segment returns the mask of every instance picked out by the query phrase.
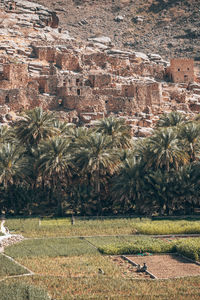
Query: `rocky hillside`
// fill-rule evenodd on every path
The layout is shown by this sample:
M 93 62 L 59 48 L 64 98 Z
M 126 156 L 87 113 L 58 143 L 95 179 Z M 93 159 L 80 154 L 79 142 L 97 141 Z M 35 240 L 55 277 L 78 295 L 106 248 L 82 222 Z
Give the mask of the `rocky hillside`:
M 199 31 L 200 21 L 200 0 L 53 0 L 35 0 L 39 3 L 45 5 L 58 13 L 61 22 L 61 26 L 67 30 L 73 37 L 83 39 L 100 34 L 110 37 L 114 45 L 116 46 L 143 52 L 147 54 L 151 52 L 159 54 L 166 58 L 177 56 L 191 57 L 200 60 L 200 35 Z

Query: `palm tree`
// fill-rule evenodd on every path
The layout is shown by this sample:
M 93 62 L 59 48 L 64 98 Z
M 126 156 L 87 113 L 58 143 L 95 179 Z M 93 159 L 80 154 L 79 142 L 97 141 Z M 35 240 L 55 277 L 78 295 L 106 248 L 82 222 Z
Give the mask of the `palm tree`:
M 15 137 L 15 133 L 12 127 L 8 127 L 7 125 L 0 125 L 0 144 L 8 143 L 12 143 L 13 142 L 17 143 L 17 141 Z
M 28 148 L 37 146 L 41 140 L 49 138 L 59 133 L 59 131 L 57 128 L 53 127 L 53 123 L 55 120 L 54 114 L 45 112 L 43 110 L 40 106 L 36 108 L 28 111 L 23 115 L 24 118 L 18 122 L 16 129 L 16 134 L 22 144 L 26 145 Z
M 143 187 L 143 180 L 145 172 L 143 166 L 139 163 L 137 163 L 135 157 L 133 157 L 124 160 L 120 166 L 119 171 L 114 177 L 112 181 L 112 187 L 111 189 L 115 207 L 119 212 L 122 208 L 122 213 L 128 212 L 134 209 L 134 205 L 137 211 L 140 211 L 140 206 L 142 201 Z
M 146 197 L 145 196 L 144 202 L 143 204 L 144 208 L 150 207 L 157 211 L 161 214 L 167 213 L 167 216 L 173 209 L 174 204 L 174 200 L 177 198 L 177 194 L 180 189 L 180 184 L 177 185 L 177 183 L 176 176 L 177 172 L 172 170 L 169 173 L 162 170 L 157 170 L 155 171 L 151 171 L 146 174 L 145 179 L 146 179 L 145 190 L 144 192 Z
M 61 136 L 66 137 L 71 137 L 72 133 L 75 129 L 75 124 L 66 122 L 61 122 L 60 120 L 56 119 L 53 123 L 53 127 L 58 129 L 58 132 L 59 130 Z
M 135 150 L 134 152 L 135 156 L 137 159 L 137 161 L 142 162 L 143 166 L 144 166 L 145 170 L 147 170 L 154 165 L 154 160 L 152 156 L 153 156 L 151 146 L 151 142 L 150 144 L 151 139 L 149 137 L 147 138 L 138 140 L 135 146 Z
M 167 114 L 166 113 L 161 116 L 156 125 L 158 127 L 174 127 L 178 125 L 180 125 L 184 123 L 188 120 L 186 116 L 179 112 L 173 111 Z
M 28 160 L 23 154 L 23 149 L 16 145 L 8 143 L 2 145 L 0 149 L 0 183 L 3 187 L 6 193 L 10 191 L 9 199 L 10 205 L 15 211 L 15 209 L 17 205 L 17 203 L 15 203 L 12 193 L 12 188 L 8 189 L 13 185 L 17 185 L 21 180 L 25 181 L 29 174 L 29 164 Z
M 187 153 L 182 149 L 176 133 L 172 128 L 165 128 L 155 132 L 155 134 L 151 137 L 149 141 L 150 145 L 151 156 L 150 160 L 153 166 L 154 164 L 156 169 L 160 168 L 169 172 L 170 168 L 173 168 L 177 170 L 182 165 L 187 163 L 189 158 L 188 157 Z
M 38 170 L 41 174 L 42 177 L 56 195 L 58 203 L 58 211 L 59 215 L 63 215 L 63 197 L 62 193 L 63 191 L 63 186 L 68 185 L 70 181 L 72 174 L 72 167 L 73 167 L 72 163 L 71 154 L 69 148 L 69 142 L 65 139 L 61 137 L 55 137 L 49 140 L 43 141 L 40 145 L 40 158 L 37 164 Z
M 103 120 L 96 121 L 95 125 L 96 131 L 109 136 L 111 137 L 113 145 L 113 147 L 123 148 L 127 148 L 130 147 L 131 143 L 131 129 L 129 125 L 127 125 L 125 119 L 121 118 L 115 118 L 111 116 L 110 117 L 102 119 Z
M 101 194 L 100 196 L 101 191 L 101 187 L 102 181 L 106 180 L 106 174 L 108 173 L 112 174 L 116 171 L 118 167 L 119 157 L 116 152 L 112 151 L 112 141 L 111 137 L 102 135 L 101 133 L 94 133 L 79 141 L 79 143 L 75 144 L 75 148 L 74 159 L 76 165 L 81 171 L 82 176 L 89 176 L 91 185 L 93 186 L 98 198 L 98 213 L 102 212 Z
M 190 157 L 190 160 L 191 162 L 196 160 L 196 154 L 199 154 L 200 152 L 200 140 L 199 142 L 200 134 L 200 126 L 199 124 L 194 122 L 190 122 L 190 123 L 183 125 L 180 129 L 179 136 L 183 141 L 184 146 L 188 147 L 187 148 L 188 153 Z

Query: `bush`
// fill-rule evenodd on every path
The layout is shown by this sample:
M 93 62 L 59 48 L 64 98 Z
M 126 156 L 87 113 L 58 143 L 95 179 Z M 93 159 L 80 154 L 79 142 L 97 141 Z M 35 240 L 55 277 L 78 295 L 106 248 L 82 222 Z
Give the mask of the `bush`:
M 200 239 L 196 239 L 198 238 L 194 239 L 190 239 L 184 240 L 186 239 L 179 240 L 176 244 L 176 251 L 180 254 L 184 256 L 194 260 L 196 261 L 200 261 Z

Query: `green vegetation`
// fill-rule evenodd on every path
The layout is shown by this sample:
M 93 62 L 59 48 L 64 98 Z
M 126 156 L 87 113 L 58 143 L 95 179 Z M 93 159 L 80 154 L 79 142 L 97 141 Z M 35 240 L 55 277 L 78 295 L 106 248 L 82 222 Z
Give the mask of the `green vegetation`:
M 20 233 L 27 237 L 53 237 L 76 236 L 105 235 L 128 234 L 132 234 L 134 227 L 135 222 L 139 222 L 139 219 L 127 218 L 113 218 L 87 219 L 75 218 L 75 224 L 71 226 L 71 219 L 67 218 L 55 219 L 42 219 L 40 226 L 38 217 L 33 219 L 9 219 L 6 221 L 6 225 L 11 232 Z
M 42 239 L 26 240 L 19 243 L 6 248 L 5 253 L 10 256 L 14 258 L 21 257 L 35 257 L 33 256 L 40 257 L 47 256 L 51 257 L 62 256 L 76 256 L 86 254 L 96 254 L 97 250 L 84 240 L 76 238 L 59 238 L 57 239 Z
M 53 113 L 46 113 L 39 107 L 23 113 L 23 119 L 16 122 L 12 129 L 5 126 L 0 128 L 0 204 L 8 215 L 38 215 L 61 216 L 69 214 L 80 215 L 108 215 L 119 214 L 160 215 L 193 214 L 200 204 L 200 172 L 199 161 L 200 145 L 199 141 L 200 133 L 200 122 L 198 118 L 190 120 L 181 114 L 176 112 L 161 116 L 152 136 L 143 139 L 133 140 L 131 136 L 131 129 L 122 118 L 109 117 L 98 121 L 91 128 L 81 127 L 58 120 Z
M 15 263 L 6 257 L 2 255 L 0 255 L 0 277 L 6 276 L 19 275 L 28 273 L 28 271 L 19 265 Z M 1 296 L 0 298 L 1 300 Z
M 175 244 L 176 243 L 170 242 L 170 243 L 159 239 L 155 239 L 146 237 L 134 237 L 136 238 L 122 237 L 114 238 L 110 239 L 109 237 L 97 237 L 95 238 L 90 238 L 90 242 L 91 242 L 96 246 L 98 246 L 99 251 L 104 254 L 111 255 L 134 254 L 138 254 L 147 252 L 154 253 L 165 253 L 174 252 L 176 251 Z
M 152 253 L 177 253 L 185 256 L 194 260 L 200 261 L 200 238 L 174 239 L 176 240 L 170 239 L 165 239 L 165 240 L 157 238 L 143 237 L 125 237 L 119 236 L 121 237 L 98 237 L 86 238 L 94 245 L 95 245 L 102 254 L 113 255 L 133 254 Z
M 188 299 L 199 300 L 200 294 L 200 277 L 184 278 L 180 279 L 152 281 L 139 280 L 129 279 L 121 277 L 109 276 L 109 273 L 103 276 L 99 275 L 86 277 L 83 276 L 79 277 L 70 277 L 66 278 L 49 276 L 34 276 L 21 279 L 14 279 L 16 283 L 24 282 L 33 285 L 42 287 L 44 289 L 48 288 L 49 293 L 54 299 L 61 300 L 82 299 L 80 300 L 95 299 L 117 299 L 146 300 L 153 299 L 164 300 L 190 300 Z M 8 279 L 6 283 L 11 283 Z
M 6 284 L 1 282 L 0 285 L 0 299 L 3 300 L 14 300 L 12 299 L 19 300 L 44 300 L 50 300 L 49 296 L 47 294 L 43 289 L 33 286 L 21 283 L 21 282 L 16 283 L 12 284 L 13 283 Z
M 4 299 L 3 289 L 7 292 L 6 299 L 48 299 L 46 293 L 31 286 L 37 285 L 48 292 L 52 297 L 58 299 L 105 299 L 105 295 L 111 299 L 200 299 L 200 277 L 175 280 L 155 281 L 135 281 L 126 277 L 126 272 L 122 273 L 115 263 L 107 256 L 100 254 L 135 254 L 147 252 L 156 253 L 177 252 L 193 259 L 200 260 L 200 238 L 190 239 L 168 240 L 137 236 L 138 233 L 148 235 L 155 234 L 200 233 L 199 220 L 178 220 L 155 221 L 145 218 L 116 218 L 82 219 L 76 216 L 131 214 L 150 216 L 185 214 L 193 214 L 200 204 L 200 165 L 199 161 L 200 147 L 200 120 L 189 120 L 177 112 L 161 116 L 157 126 L 151 137 L 135 140 L 131 139 L 131 130 L 124 120 L 111 117 L 96 122 L 92 128 L 80 127 L 57 120 L 54 114 L 45 113 L 40 107 L 23 114 L 24 118 L 10 128 L 0 126 L 0 204 L 7 215 L 21 215 L 54 216 L 75 215 L 75 222 L 72 226 L 70 218 L 50 219 L 45 218 L 7 219 L 6 225 L 12 233 L 20 233 L 27 237 L 38 237 L 38 239 L 29 239 L 6 248 L 5 252 L 35 272 L 32 276 L 5 279 L 10 275 L 24 274 L 24 269 L 2 256 L 0 258 L 1 276 L 5 282 L 0 284 L 0 298 Z M 101 235 L 114 235 L 105 237 Z M 104 271 L 99 273 L 99 268 Z
M 74 225 L 71 225 L 71 218 L 45 219 L 32 218 L 22 219 L 15 218 L 6 220 L 6 225 L 12 233 L 20 233 L 27 237 L 54 237 L 77 236 L 111 235 L 138 234 L 154 235 L 159 234 L 193 234 L 200 233 L 200 220 L 162 220 L 151 220 L 147 218 L 142 218 L 142 221 L 138 218 L 99 218 L 87 219 L 76 217 Z
M 98 272 L 100 267 L 104 271 L 107 276 L 121 277 L 121 272 L 117 265 L 113 264 L 113 263 L 109 256 L 95 255 L 97 256 L 86 254 L 81 256 L 66 257 L 68 256 L 62 257 L 27 257 L 17 258 L 17 260 L 25 265 L 32 270 L 35 274 L 42 274 L 45 276 L 62 276 L 66 278 L 87 277 L 96 277 L 100 274 Z
M 200 238 L 196 238 L 192 239 L 181 239 L 176 245 L 176 249 L 179 254 L 183 254 L 182 255 L 197 261 L 200 261 Z
M 12 257 L 18 262 L 34 272 L 34 275 L 28 276 L 18 277 L 10 279 L 6 273 L 2 273 L 1 278 L 5 280 L 0 283 L 0 299 L 7 300 L 15 299 L 19 300 L 30 299 L 48 299 L 44 289 L 54 299 L 60 300 L 71 299 L 120 299 L 156 299 L 165 300 L 172 299 L 184 300 L 194 299 L 196 300 L 200 298 L 200 276 L 179 279 L 161 280 L 156 281 L 152 280 L 135 280 L 135 272 L 128 272 L 129 265 L 126 261 L 122 269 L 116 259 L 104 254 L 142 254 L 143 252 L 158 253 L 175 252 L 194 259 L 200 258 L 200 238 L 174 239 L 154 238 L 146 236 L 128 235 L 121 236 L 96 236 L 79 238 L 75 237 L 63 238 L 55 238 L 27 239 L 17 244 L 6 247 L 5 252 Z M 123 231 L 127 226 L 131 231 L 141 224 L 153 224 L 158 222 L 161 226 L 167 222 L 181 226 L 183 222 L 191 222 L 189 221 L 152 221 L 148 219 L 124 219 L 82 220 L 78 217 L 75 221 L 75 225 L 70 225 L 70 219 L 64 218 L 59 219 L 43 219 L 39 227 L 39 219 L 8 219 L 7 223 L 12 230 L 16 232 L 27 228 L 26 235 L 30 234 L 33 227 L 35 235 L 43 234 L 40 230 L 41 226 L 45 232 L 46 236 L 51 236 L 51 230 L 56 235 L 61 236 L 66 229 L 77 226 L 76 230 L 87 234 L 94 228 L 96 234 L 101 234 L 101 229 L 105 232 L 111 231 L 112 226 L 116 231 L 119 225 L 119 230 Z M 0 266 L 2 270 L 7 261 L 3 255 L 0 261 Z M 101 253 L 95 248 L 96 246 L 101 252 Z M 103 269 L 103 273 L 98 271 Z M 7 292 L 7 298 L 4 297 Z M 69 230 L 66 234 L 70 234 Z
M 200 221 L 191 221 L 181 220 L 165 221 L 161 220 L 163 221 L 142 222 L 137 222 L 139 223 L 135 224 L 134 233 L 136 228 L 137 232 L 137 233 L 149 235 L 158 235 L 179 234 L 199 234 L 200 232 Z

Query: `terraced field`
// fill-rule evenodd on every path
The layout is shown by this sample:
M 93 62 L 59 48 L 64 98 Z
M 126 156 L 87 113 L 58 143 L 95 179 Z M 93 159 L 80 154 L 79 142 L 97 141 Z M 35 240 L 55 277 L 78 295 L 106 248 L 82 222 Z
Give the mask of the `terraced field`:
M 15 299 L 19 300 L 28 299 L 35 300 L 50 299 L 94 299 L 200 299 L 200 275 L 166 279 L 152 279 L 144 273 L 138 273 L 135 267 L 117 255 L 133 254 L 141 260 L 148 256 L 149 262 L 155 253 L 177 253 L 200 261 L 200 237 L 178 238 L 172 237 L 153 237 L 136 233 L 146 224 L 151 225 L 151 232 L 155 223 L 156 233 L 163 230 L 167 235 L 167 225 L 171 234 L 174 224 L 174 232 L 181 233 L 177 228 L 190 228 L 192 234 L 197 232 L 199 220 L 152 221 L 147 219 L 142 220 L 129 218 L 129 219 L 75 220 L 75 225 L 71 225 L 70 219 L 28 219 L 24 220 L 16 219 L 7 220 L 6 225 L 11 232 L 23 234 L 27 237 L 19 243 L 6 247 L 0 258 L 0 299 L 7 300 Z M 194 263 L 195 269 L 198 275 L 198 265 Z M 14 293 L 16 297 L 12 298 Z

